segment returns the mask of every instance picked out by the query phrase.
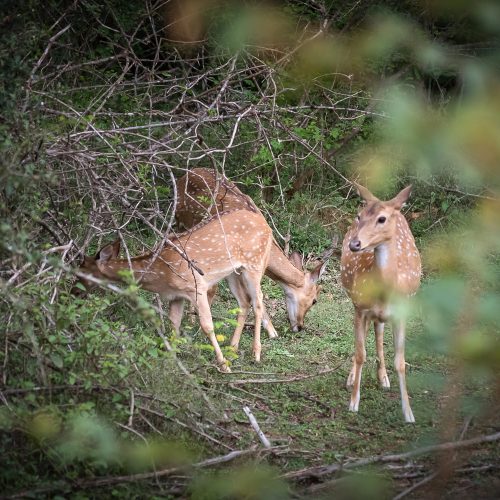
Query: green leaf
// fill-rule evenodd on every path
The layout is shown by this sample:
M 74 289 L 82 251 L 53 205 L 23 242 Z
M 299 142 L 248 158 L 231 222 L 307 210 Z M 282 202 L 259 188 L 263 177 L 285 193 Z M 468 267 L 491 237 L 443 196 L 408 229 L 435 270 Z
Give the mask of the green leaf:
M 50 356 L 49 356 L 54 365 L 58 368 L 62 368 L 64 364 L 63 361 L 62 357 L 57 353 L 51 353 Z

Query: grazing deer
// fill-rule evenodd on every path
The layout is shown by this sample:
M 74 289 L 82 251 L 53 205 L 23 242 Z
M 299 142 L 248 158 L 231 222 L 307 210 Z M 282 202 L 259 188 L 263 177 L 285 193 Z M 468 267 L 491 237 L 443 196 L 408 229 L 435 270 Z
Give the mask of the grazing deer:
M 268 261 L 272 240 L 272 232 L 261 215 L 243 210 L 238 210 L 221 214 L 193 227 L 191 231 L 179 235 L 169 241 L 187 257 L 187 259 L 171 246 L 166 246 L 158 254 L 148 253 L 128 260 L 118 258 L 120 247 L 119 241 L 105 246 L 93 257 L 85 257 L 80 270 L 97 278 L 121 282 L 120 271 L 131 270 L 139 283 L 146 290 L 160 294 L 161 298 L 169 302 L 169 317 L 178 332 L 180 325 L 185 299 L 189 300 L 198 312 L 201 326 L 214 348 L 220 371 L 231 372 L 216 339 L 209 303 L 209 291 L 219 281 L 226 278 L 233 293 L 238 299 L 242 294 L 251 300 L 256 318 L 253 351 L 256 361 L 260 361 L 261 350 L 260 335 L 263 307 L 260 283 Z M 239 313 L 235 336 L 242 330 L 248 309 Z M 79 279 L 87 291 L 92 287 L 92 283 L 84 278 Z
M 360 385 L 362 368 L 366 358 L 365 339 L 370 323 L 374 322 L 378 363 L 378 378 L 382 388 L 389 388 L 390 385 L 385 366 L 383 346 L 384 322 L 391 321 L 393 329 L 395 357 L 394 364 L 399 380 L 403 413 L 406 422 L 415 422 L 406 388 L 405 371 L 405 320 L 394 316 L 394 304 L 397 299 L 415 294 L 420 284 L 421 270 L 420 256 L 410 229 L 400 209 L 410 196 L 411 186 L 406 187 L 392 200 L 384 202 L 379 200 L 364 187 L 356 185 L 360 195 L 367 204 L 359 213 L 344 238 L 341 259 L 341 279 L 343 285 L 353 302 L 355 310 L 354 326 L 355 340 L 355 354 L 353 358 L 353 365 L 346 385 L 352 388 L 349 410 L 357 412 L 360 398 Z
M 187 228 L 198 222 L 208 215 L 212 215 L 227 209 L 246 209 L 260 214 L 260 211 L 251 198 L 240 191 L 232 182 L 222 175 L 218 175 L 214 170 L 205 168 L 196 168 L 187 172 L 184 176 L 177 180 L 177 191 L 178 197 L 176 211 L 176 218 L 179 224 Z M 284 290 L 291 329 L 295 332 L 302 330 L 306 314 L 316 302 L 321 288 L 317 283 L 326 268 L 327 260 L 318 264 L 313 271 L 309 272 L 302 269 L 302 260 L 299 253 L 295 252 L 288 258 L 278 244 L 273 239 L 268 265 L 264 273 L 278 284 Z M 266 311 L 264 311 L 264 325 L 272 339 L 277 335 Z M 235 347 L 238 347 L 239 337 L 233 338 Z

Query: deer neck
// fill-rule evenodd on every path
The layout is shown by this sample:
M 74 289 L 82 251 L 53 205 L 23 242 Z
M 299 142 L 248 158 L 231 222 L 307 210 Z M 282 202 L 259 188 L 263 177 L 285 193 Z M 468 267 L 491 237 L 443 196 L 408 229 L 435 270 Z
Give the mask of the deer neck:
M 152 285 L 153 282 L 158 281 L 159 276 L 159 272 L 155 263 L 151 264 L 150 254 L 136 258 L 132 258 L 130 261 L 125 259 L 115 260 L 102 264 L 99 268 L 106 278 L 116 282 L 123 282 L 123 276 L 121 276 L 121 271 L 132 271 L 135 280 L 136 280 L 140 283 L 142 288 L 152 291 L 156 291 Z
M 265 274 L 280 285 L 286 293 L 291 289 L 303 288 L 305 282 L 305 276 L 303 272 L 295 267 L 288 259 L 279 247 L 273 244 L 269 261 Z

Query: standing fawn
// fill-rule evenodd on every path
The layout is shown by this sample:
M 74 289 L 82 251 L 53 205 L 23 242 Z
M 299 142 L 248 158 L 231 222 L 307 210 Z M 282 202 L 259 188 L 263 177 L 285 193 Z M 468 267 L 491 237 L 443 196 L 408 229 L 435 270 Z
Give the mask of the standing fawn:
M 227 209 L 244 209 L 259 213 L 260 211 L 251 198 L 244 194 L 227 178 L 211 169 L 203 168 L 195 168 L 188 172 L 177 181 L 177 189 L 178 197 L 176 211 L 176 218 L 179 224 L 188 228 L 202 220 L 207 214 L 212 215 Z M 298 252 L 293 252 L 289 259 L 273 239 L 268 265 L 264 273 L 283 288 L 285 294 L 288 315 L 291 327 L 294 332 L 302 330 L 306 314 L 316 302 L 321 288 L 317 283 L 326 268 L 327 261 L 321 262 L 311 273 L 302 269 L 302 260 Z M 264 311 L 264 326 L 268 331 L 271 338 L 277 335 L 266 311 Z
M 343 241 L 341 264 L 341 277 L 343 285 L 353 302 L 355 311 L 354 325 L 355 341 L 355 354 L 353 358 L 353 365 L 346 385 L 352 388 L 349 410 L 357 412 L 359 407 L 361 374 L 366 357 L 365 340 L 371 322 L 374 322 L 378 363 L 378 378 L 382 388 L 389 388 L 390 385 L 385 366 L 383 344 L 384 322 L 391 321 L 393 329 L 395 357 L 394 364 L 398 376 L 404 417 L 406 422 L 415 422 L 406 388 L 405 371 L 405 321 L 394 314 L 395 301 L 414 294 L 420 285 L 421 265 L 419 253 L 408 225 L 400 210 L 410 196 L 411 186 L 406 187 L 392 200 L 385 202 L 379 200 L 364 187 L 357 185 L 358 193 L 367 202 L 352 224 Z
M 214 348 L 217 361 L 221 371 L 231 372 L 216 339 L 209 303 L 209 291 L 219 281 L 226 278 L 232 291 L 237 297 L 242 294 L 251 299 L 256 317 L 253 350 L 256 361 L 260 361 L 261 350 L 260 333 L 263 310 L 262 294 L 260 283 L 268 261 L 272 240 L 272 233 L 260 214 L 239 210 L 218 215 L 169 241 L 180 249 L 195 266 L 191 265 L 177 250 L 170 246 L 163 248 L 156 257 L 153 252 L 129 259 L 118 259 L 120 247 L 119 241 L 102 248 L 95 257 L 86 257 L 79 270 L 96 278 L 120 281 L 120 271 L 131 270 L 135 278 L 145 290 L 160 294 L 162 299 L 169 302 L 169 317 L 175 329 L 179 330 L 185 299 L 189 300 L 198 312 L 201 326 Z M 238 324 L 233 337 L 239 337 L 246 318 L 243 310 L 238 317 Z M 92 282 L 82 277 L 79 281 L 87 291 L 92 287 Z

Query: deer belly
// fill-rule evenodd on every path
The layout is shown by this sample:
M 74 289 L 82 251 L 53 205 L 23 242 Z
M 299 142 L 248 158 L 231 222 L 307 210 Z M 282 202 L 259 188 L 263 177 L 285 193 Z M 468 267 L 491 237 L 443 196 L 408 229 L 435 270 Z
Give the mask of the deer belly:
M 385 306 L 375 307 L 371 312 L 372 319 L 377 320 L 381 322 L 386 322 L 391 318 L 392 314 L 392 313 L 391 309 L 389 305 L 383 305 Z
M 367 306 L 362 304 L 355 304 L 356 309 L 361 310 L 368 319 L 372 321 L 374 320 L 385 323 L 391 319 L 393 312 L 392 307 L 388 304 L 380 304 Z
M 219 267 L 212 267 L 210 266 L 203 268 L 204 274 L 204 278 L 210 287 L 216 284 L 223 279 L 234 273 L 240 274 L 242 270 L 242 266 L 237 262 L 228 262 L 224 265 Z

